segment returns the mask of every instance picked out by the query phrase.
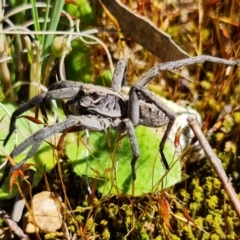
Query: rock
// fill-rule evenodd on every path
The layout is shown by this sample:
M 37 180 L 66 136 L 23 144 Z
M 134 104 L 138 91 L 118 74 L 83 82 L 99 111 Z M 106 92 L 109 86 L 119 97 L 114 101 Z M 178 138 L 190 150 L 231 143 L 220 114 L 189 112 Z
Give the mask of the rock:
M 61 198 L 59 194 L 47 191 L 44 191 L 34 195 L 30 206 L 32 211 L 28 212 L 24 215 L 23 226 L 23 230 L 27 233 L 43 232 L 44 233 L 54 232 L 59 229 L 62 225 L 63 213 L 64 209 L 64 205 Z

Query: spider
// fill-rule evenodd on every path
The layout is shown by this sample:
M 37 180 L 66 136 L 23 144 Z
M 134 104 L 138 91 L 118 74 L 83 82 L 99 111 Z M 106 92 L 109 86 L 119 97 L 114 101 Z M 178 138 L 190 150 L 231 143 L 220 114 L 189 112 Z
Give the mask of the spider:
M 206 62 L 206 61 L 220 63 L 228 65 L 238 65 L 240 61 L 234 61 L 208 56 L 202 55 L 181 60 L 163 63 L 155 66 L 138 79 L 130 89 L 128 96 L 121 94 L 121 89 L 125 76 L 127 61 L 122 58 L 117 64 L 113 76 L 112 84 L 110 88 L 77 82 L 65 80 L 57 82 L 50 86 L 48 92 L 40 94 L 21 106 L 13 112 L 10 123 L 9 133 L 4 141 L 4 147 L 15 130 L 15 123 L 18 116 L 35 106 L 39 106 L 43 109 L 44 104 L 48 101 L 55 99 L 63 99 L 67 100 L 64 106 L 64 111 L 67 117 L 64 121 L 44 128 L 35 133 L 19 145 L 10 153 L 10 157 L 14 158 L 30 146 L 32 147 L 23 160 L 13 167 L 8 162 L 4 170 L 3 176 L 0 182 L 1 187 L 7 175 L 15 170 L 20 168 L 27 160 L 33 156 L 43 141 L 56 133 L 60 133 L 72 128 L 76 131 L 80 131 L 86 129 L 96 131 L 106 130 L 107 128 L 112 127 L 118 132 L 127 134 L 129 138 L 133 155 L 131 162 L 132 179 L 136 181 L 136 175 L 135 164 L 140 154 L 134 128 L 137 124 L 156 128 L 166 126 L 166 130 L 159 144 L 159 153 L 166 169 L 169 169 L 167 161 L 163 152 L 164 146 L 177 115 L 171 110 L 154 94 L 144 87 L 163 70 L 171 70 L 185 66 Z

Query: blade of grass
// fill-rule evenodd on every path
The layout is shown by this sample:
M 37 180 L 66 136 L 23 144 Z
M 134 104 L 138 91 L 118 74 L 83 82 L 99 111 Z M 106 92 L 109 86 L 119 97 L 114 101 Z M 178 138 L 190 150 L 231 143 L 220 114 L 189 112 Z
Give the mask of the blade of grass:
M 43 26 L 42 30 L 45 31 L 46 31 L 47 27 L 48 20 L 50 9 L 50 0 L 47 0 L 46 4 L 47 4 L 46 10 L 45 13 Z M 44 43 L 45 39 L 45 35 L 42 35 L 41 44 L 42 46 Z
M 56 31 L 59 22 L 60 16 L 61 18 L 61 13 L 63 9 L 64 4 L 64 0 L 61 0 L 57 1 L 53 1 L 53 4 L 50 13 L 49 17 L 51 21 L 50 22 L 47 27 L 47 30 L 50 31 Z M 54 35 L 47 35 L 45 41 L 43 45 L 43 53 L 44 55 L 46 51 L 49 47 L 53 41 Z
M 32 13 L 34 21 L 34 27 L 36 31 L 40 31 L 40 25 L 38 19 L 39 19 L 38 12 L 36 5 L 36 1 L 35 0 L 31 0 L 32 8 Z M 41 36 L 38 35 L 36 36 L 39 41 L 41 40 Z

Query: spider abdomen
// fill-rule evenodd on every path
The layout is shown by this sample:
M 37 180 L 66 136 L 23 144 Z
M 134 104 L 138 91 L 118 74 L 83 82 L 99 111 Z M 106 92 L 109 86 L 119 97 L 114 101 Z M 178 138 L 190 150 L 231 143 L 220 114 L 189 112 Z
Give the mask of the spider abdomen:
M 140 100 L 139 103 L 140 114 L 139 123 L 141 125 L 151 127 L 160 127 L 165 126 L 167 125 L 169 121 L 169 117 L 162 111 L 154 105 L 153 104 L 147 103 L 142 100 Z

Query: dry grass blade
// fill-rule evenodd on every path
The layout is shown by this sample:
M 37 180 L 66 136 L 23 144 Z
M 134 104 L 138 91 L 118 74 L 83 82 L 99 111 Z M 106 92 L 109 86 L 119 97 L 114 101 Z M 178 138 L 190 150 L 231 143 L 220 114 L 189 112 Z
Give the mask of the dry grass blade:
M 26 170 L 28 171 L 25 171 L 25 180 L 20 182 L 20 185 L 18 186 L 20 191 L 16 197 L 15 200 L 12 211 L 11 216 L 14 221 L 18 222 L 21 220 L 24 208 L 25 208 L 26 200 L 29 196 L 31 192 L 31 185 L 33 181 L 34 173 L 34 172 L 30 170 Z

